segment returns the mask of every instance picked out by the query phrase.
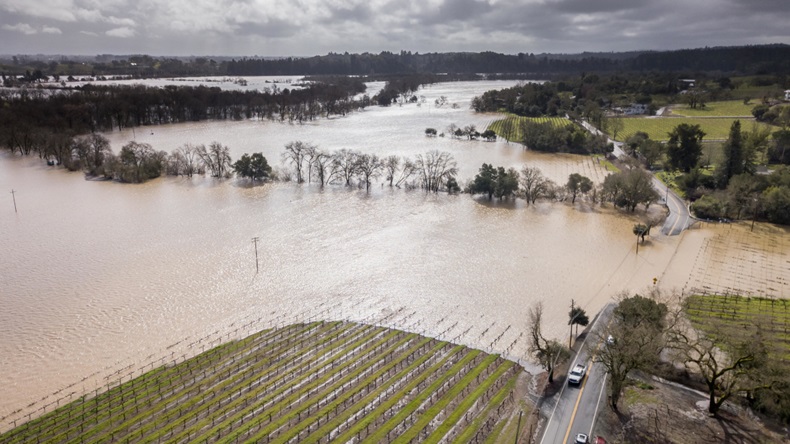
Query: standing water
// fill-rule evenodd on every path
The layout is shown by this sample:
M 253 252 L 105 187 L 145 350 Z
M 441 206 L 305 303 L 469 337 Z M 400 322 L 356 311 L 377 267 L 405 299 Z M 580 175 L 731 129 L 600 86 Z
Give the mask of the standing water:
M 659 274 L 667 285 L 684 285 L 692 268 L 673 259 L 680 238 L 658 237 L 634 255 L 633 217 L 584 203 L 525 205 L 524 201 L 490 202 L 482 198 L 391 189 L 378 183 L 368 192 L 354 188 L 287 183 L 250 186 L 246 181 L 205 178 L 163 178 L 139 185 L 86 181 L 81 174 L 52 169 L 36 159 L 12 157 L 5 153 L 0 158 L 0 190 L 15 190 L 19 213 L 13 213 L 10 195 L 0 210 L 0 418 L 30 413 L 64 395 L 91 391 L 124 374 L 202 350 L 204 336 L 225 340 L 278 324 L 314 319 L 346 319 L 387 324 L 501 353 L 525 363 L 527 346 L 523 334 L 530 305 L 543 301 L 546 333 L 566 339 L 571 298 L 593 315 L 620 290 L 645 288 Z M 230 147 L 233 156 L 260 151 L 276 166 L 284 144 L 297 139 L 331 150 L 348 148 L 370 153 L 413 156 L 431 149 L 450 151 L 458 162 L 460 183 L 472 178 L 482 162 L 509 167 L 531 164 L 559 183 L 576 170 L 600 183 L 606 173 L 593 159 L 577 156 L 532 154 L 503 141 L 493 143 L 424 137 L 424 128 L 476 124 L 481 131 L 496 115 L 476 115 L 467 108 L 472 96 L 504 84 L 460 82 L 432 86 L 418 93 L 427 96 L 424 105 L 369 109 L 344 117 L 298 125 L 260 121 L 195 123 L 143 128 L 109 134 L 115 151 L 132 138 L 169 152 L 182 144 L 217 141 Z M 443 94 L 459 107 L 434 108 L 433 99 Z M 256 273 L 253 237 L 259 238 L 260 271 Z M 0 430 L 9 428 L 9 420 L 0 423 Z

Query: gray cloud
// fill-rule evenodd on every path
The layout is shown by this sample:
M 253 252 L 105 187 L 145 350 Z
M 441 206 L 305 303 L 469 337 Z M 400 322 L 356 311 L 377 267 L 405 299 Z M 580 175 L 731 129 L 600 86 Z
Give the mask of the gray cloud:
M 0 5 L 0 33 L 6 53 L 118 53 L 264 55 L 315 55 L 332 51 L 369 52 L 409 50 L 423 52 L 441 51 L 554 52 L 611 51 L 650 49 L 669 49 L 725 45 L 771 43 L 790 43 L 790 13 L 785 0 L 700 0 L 693 2 L 681 0 L 308 0 L 35 0 L 1 0 Z M 109 36 L 117 38 L 96 39 L 92 36 Z

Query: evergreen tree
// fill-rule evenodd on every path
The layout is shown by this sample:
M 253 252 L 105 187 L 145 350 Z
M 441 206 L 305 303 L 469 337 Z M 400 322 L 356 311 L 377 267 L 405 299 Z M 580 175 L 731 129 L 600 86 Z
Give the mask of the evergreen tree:
M 667 144 L 667 150 L 669 165 L 674 169 L 680 169 L 685 172 L 689 172 L 696 166 L 702 153 L 702 148 L 701 143 L 705 133 L 701 130 L 699 125 L 694 125 L 683 123 L 674 128 L 669 134 L 670 138 Z
M 717 179 L 719 188 L 726 188 L 729 181 L 733 176 L 740 174 L 744 172 L 744 163 L 743 140 L 740 121 L 736 119 L 731 126 L 729 136 L 723 147 L 724 158 L 717 170 Z

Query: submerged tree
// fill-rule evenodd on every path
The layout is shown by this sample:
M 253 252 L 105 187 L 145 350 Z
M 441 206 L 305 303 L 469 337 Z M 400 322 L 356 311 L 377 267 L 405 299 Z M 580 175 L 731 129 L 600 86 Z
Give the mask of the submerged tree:
M 233 164 L 233 168 L 236 174 L 242 177 L 249 178 L 253 180 L 263 180 L 270 177 L 272 169 L 261 152 L 250 155 L 246 153 Z
M 455 177 L 457 173 L 456 163 L 452 155 L 448 152 L 441 152 L 437 150 L 433 150 L 423 154 L 418 154 L 414 163 L 415 170 L 419 178 L 420 186 L 427 191 L 432 192 L 437 192 L 443 188 L 448 180 Z
M 538 168 L 526 166 L 525 164 L 520 171 L 520 178 L 519 182 L 524 193 L 527 204 L 534 204 L 538 198 L 543 197 L 550 187 L 551 183 L 541 172 Z
M 590 191 L 593 187 L 593 182 L 588 178 L 578 173 L 570 173 L 566 187 L 568 191 L 572 196 L 572 203 L 575 203 L 576 198 L 579 193 L 584 194 Z
M 132 141 L 123 146 L 118 157 L 119 164 L 116 168 L 115 175 L 120 181 L 139 183 L 149 179 L 159 177 L 164 169 L 167 156 L 166 152 L 156 152 L 149 144 Z

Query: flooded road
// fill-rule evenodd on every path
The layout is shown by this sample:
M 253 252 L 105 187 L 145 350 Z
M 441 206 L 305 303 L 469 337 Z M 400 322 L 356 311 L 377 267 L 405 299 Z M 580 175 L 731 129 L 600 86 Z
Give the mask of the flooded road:
M 634 217 L 588 204 L 493 202 L 464 195 L 431 194 L 374 186 L 369 194 L 355 188 L 280 183 L 249 187 L 242 181 L 204 178 L 163 178 L 139 185 L 86 181 L 82 175 L 48 167 L 36 159 L 20 159 L 3 153 L 0 160 L 0 252 L 0 418 L 0 429 L 7 429 L 10 419 L 36 410 L 73 391 L 78 396 L 117 379 L 200 351 L 207 346 L 271 326 L 313 319 L 349 319 L 402 328 L 500 353 L 526 364 L 525 319 L 531 303 L 544 302 L 547 334 L 564 339 L 571 298 L 593 315 L 621 290 L 640 290 L 659 277 L 662 286 L 681 288 L 704 280 L 711 266 L 704 261 L 717 232 L 701 228 L 677 237 L 656 236 L 635 255 Z M 504 166 L 535 165 L 556 181 L 564 183 L 569 173 L 579 171 L 599 183 L 607 173 L 591 158 L 566 155 L 550 156 L 524 152 L 518 145 L 425 138 L 424 127 L 476 123 L 481 130 L 494 116 L 473 115 L 467 108 L 428 111 L 426 107 L 373 108 L 350 116 L 300 126 L 268 122 L 217 122 L 137 129 L 110 135 L 116 150 L 131 137 L 168 151 L 186 142 L 207 143 L 216 140 L 230 146 L 234 159 L 244 152 L 262 151 L 276 166 L 284 143 L 303 139 L 329 150 L 348 148 L 383 154 L 413 155 L 431 149 L 450 150 L 458 161 L 460 182 L 471 179 L 483 161 Z M 443 95 L 462 104 L 471 99 L 471 86 L 444 85 L 427 94 Z M 259 273 L 255 271 L 254 237 L 258 237 Z M 8 191 L 14 188 L 18 209 L 15 214 Z M 782 252 L 774 251 L 765 258 L 780 260 Z

